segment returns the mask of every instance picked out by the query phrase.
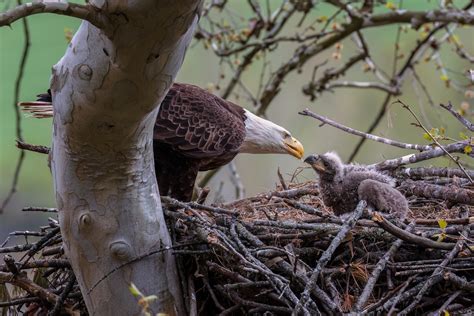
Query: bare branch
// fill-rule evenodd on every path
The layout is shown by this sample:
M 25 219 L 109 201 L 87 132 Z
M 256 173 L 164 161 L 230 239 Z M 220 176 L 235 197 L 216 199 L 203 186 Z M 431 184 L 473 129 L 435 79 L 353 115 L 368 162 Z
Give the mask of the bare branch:
M 448 104 L 449 105 L 440 104 L 441 107 L 445 109 L 450 113 L 460 122 L 470 131 L 474 132 L 474 124 L 454 110 L 452 105 L 449 101 Z
M 470 25 L 474 25 L 474 13 L 466 10 L 442 10 L 420 11 L 397 10 L 397 11 L 376 15 L 374 15 L 364 19 L 363 26 L 365 28 L 398 23 L 410 23 L 412 27 L 416 29 L 426 23 L 440 22 L 451 23 L 456 23 Z
M 437 147 L 430 150 L 421 152 L 422 153 L 411 154 L 398 158 L 388 160 L 372 165 L 374 167 L 381 170 L 388 169 L 394 169 L 400 166 L 414 163 L 439 157 L 444 156 L 447 152 L 451 153 L 455 152 L 464 153 L 464 148 L 470 143 L 467 141 L 460 141 L 444 146 L 444 148 Z
M 8 26 L 20 19 L 33 15 L 43 13 L 50 13 L 78 18 L 89 22 L 99 28 L 103 28 L 106 24 L 107 17 L 100 12 L 98 8 L 90 4 L 81 5 L 81 4 L 62 2 L 36 2 L 32 3 L 27 3 L 0 14 L 0 27 L 4 26 Z
M 23 140 L 21 125 L 21 116 L 18 107 L 16 106 L 19 100 L 20 96 L 21 84 L 23 80 L 24 70 L 25 69 L 30 47 L 30 38 L 29 27 L 27 19 L 23 19 L 24 42 L 23 49 L 21 59 L 19 66 L 18 73 L 15 81 L 14 96 L 14 107 L 16 123 L 16 136 L 19 141 Z M 2 203 L 0 210 L 0 214 L 1 214 L 10 201 L 14 194 L 15 194 L 21 170 L 25 156 L 24 150 L 21 150 L 17 162 L 15 169 L 13 178 L 10 190 L 7 196 Z M 21 0 L 16 1 L 20 4 Z
M 459 161 L 459 160 L 453 157 L 450 152 L 444 149 L 443 145 L 441 145 L 437 139 L 431 134 L 431 132 L 426 129 L 416 115 L 408 105 L 404 103 L 400 100 L 395 101 L 401 104 L 403 108 L 407 109 L 410 112 L 417 122 L 419 127 L 421 127 L 429 136 L 437 146 L 442 149 L 449 158 L 457 164 L 460 169 L 464 172 L 467 178 L 472 183 L 474 183 L 474 181 L 473 180 Z
M 339 129 L 354 135 L 393 146 L 405 149 L 410 149 L 423 151 L 428 150 L 432 148 L 431 146 L 415 144 L 403 143 L 389 139 L 370 134 L 365 133 L 351 128 L 343 125 L 323 116 L 310 111 L 309 108 L 299 112 L 299 114 L 312 117 L 320 121 L 324 124 L 328 124 Z
M 400 90 L 398 87 L 384 84 L 383 83 L 375 82 L 369 82 L 347 81 L 340 81 L 338 82 L 334 82 L 327 85 L 327 89 L 340 88 L 340 87 L 345 88 L 371 89 L 374 89 L 384 91 L 389 93 L 392 95 L 398 95 L 400 94 Z
M 50 148 L 46 146 L 29 144 L 20 140 L 17 140 L 16 143 L 17 148 L 24 150 L 28 150 L 28 151 L 40 153 L 45 154 L 49 154 L 50 150 Z

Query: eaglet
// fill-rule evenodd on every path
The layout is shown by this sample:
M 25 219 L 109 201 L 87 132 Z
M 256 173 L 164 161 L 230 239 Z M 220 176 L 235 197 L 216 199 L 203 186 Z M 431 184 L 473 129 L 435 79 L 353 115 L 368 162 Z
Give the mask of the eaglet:
M 351 212 L 355 209 L 360 200 L 364 200 L 377 211 L 396 214 L 403 219 L 406 215 L 408 211 L 408 203 L 405 197 L 399 191 L 394 188 L 395 183 L 394 179 L 378 171 L 362 165 L 343 164 L 339 156 L 333 152 L 329 152 L 322 155 L 310 155 L 305 160 L 316 172 L 319 176 L 320 180 L 320 190 L 323 201 L 325 205 L 331 207 L 336 215 L 340 215 Z

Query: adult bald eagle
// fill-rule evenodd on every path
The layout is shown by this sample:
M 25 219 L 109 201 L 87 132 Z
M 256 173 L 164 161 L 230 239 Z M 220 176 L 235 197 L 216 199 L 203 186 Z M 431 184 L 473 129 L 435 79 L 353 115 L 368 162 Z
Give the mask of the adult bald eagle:
M 284 128 L 272 122 L 259 117 L 239 106 L 212 94 L 194 85 L 179 83 L 174 83 L 161 104 L 157 117 L 154 129 L 154 145 L 155 168 L 160 193 L 184 201 L 189 201 L 192 196 L 194 185 L 198 172 L 214 169 L 229 163 L 239 153 L 278 153 L 289 154 L 299 159 L 304 155 L 303 145 Z M 44 118 L 53 116 L 52 98 L 49 90 L 47 94 L 39 94 L 37 102 L 26 102 L 20 103 L 24 110 L 31 113 L 36 117 Z

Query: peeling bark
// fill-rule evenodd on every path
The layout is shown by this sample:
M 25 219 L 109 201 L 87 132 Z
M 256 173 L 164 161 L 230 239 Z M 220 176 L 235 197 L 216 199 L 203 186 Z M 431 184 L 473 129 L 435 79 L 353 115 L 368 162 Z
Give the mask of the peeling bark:
M 51 165 L 54 181 L 61 228 L 66 253 L 70 260 L 91 315 L 139 315 L 140 308 L 128 288 L 132 281 L 145 295 L 158 295 L 158 300 L 152 303 L 152 313 L 185 314 L 174 258 L 166 251 L 126 265 L 103 279 L 107 273 L 143 254 L 170 245 L 171 241 L 164 220 L 153 165 L 152 130 L 159 104 L 167 92 L 181 64 L 198 20 L 201 0 L 170 1 L 166 0 L 106 1 L 90 1 L 108 17 L 109 23 L 101 30 L 87 22 L 82 23 L 62 59 L 54 66 L 51 86 L 55 114 Z

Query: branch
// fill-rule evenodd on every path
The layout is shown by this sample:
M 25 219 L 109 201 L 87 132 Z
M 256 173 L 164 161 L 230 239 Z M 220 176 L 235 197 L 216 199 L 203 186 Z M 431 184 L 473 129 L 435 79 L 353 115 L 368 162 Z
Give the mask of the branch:
M 364 210 L 367 205 L 365 201 L 360 201 L 351 217 L 347 221 L 333 239 L 330 245 L 327 249 L 321 256 L 318 263 L 305 287 L 305 288 L 298 303 L 295 307 L 295 309 L 292 315 L 298 315 L 300 308 L 306 307 L 306 303 L 309 299 L 311 289 L 316 285 L 319 275 L 325 266 L 328 264 L 337 248 L 342 242 L 346 237 L 349 232 L 355 225 L 357 221 L 362 215 Z
M 474 13 L 469 11 L 455 10 L 442 10 L 420 11 L 415 11 L 397 10 L 397 11 L 376 15 L 371 16 L 365 19 L 364 18 L 363 28 L 373 27 L 397 23 L 410 23 L 414 29 L 418 29 L 422 25 L 426 23 L 441 22 L 452 23 L 456 23 L 468 25 L 474 25 Z
M 43 154 L 49 154 L 50 150 L 50 148 L 46 146 L 39 145 L 35 145 L 24 142 L 20 140 L 17 140 L 16 143 L 17 148 L 24 150 L 29 150 L 27 151 L 35 152 Z
M 420 196 L 422 197 L 439 199 L 456 203 L 460 203 L 470 205 L 474 205 L 474 191 L 472 190 L 460 188 L 456 186 L 444 186 L 426 183 L 425 181 L 414 181 L 408 180 L 403 182 L 399 189 L 403 191 L 405 194 L 410 195 Z
M 474 184 L 473 180 L 459 161 L 459 160 L 453 157 L 450 152 L 445 149 L 439 142 L 431 133 L 421 122 L 416 115 L 408 105 L 404 103 L 400 100 L 395 101 L 403 106 L 402 107 L 406 109 L 410 112 L 417 122 L 419 127 L 421 127 L 429 136 L 438 147 L 442 149 L 449 158 L 458 165 L 459 169 L 464 173 L 471 184 Z
M 40 298 L 54 305 L 58 299 L 57 295 L 51 292 L 36 284 L 32 281 L 27 278 L 26 274 L 21 273 L 15 276 L 11 273 L 0 272 L 0 283 L 9 283 L 19 287 L 27 292 L 32 295 Z
M 381 215 L 379 213 L 375 212 L 372 220 L 378 224 L 381 228 L 402 240 L 419 245 L 426 248 L 442 249 L 447 250 L 452 250 L 456 245 L 453 243 L 436 242 L 426 238 L 418 236 L 401 229 L 388 221 Z
M 300 115 L 309 116 L 314 118 L 320 121 L 324 124 L 328 124 L 339 129 L 351 134 L 382 143 L 401 148 L 406 149 L 411 149 L 423 151 L 429 150 L 433 147 L 425 145 L 403 143 L 385 138 L 370 134 L 359 131 L 343 125 L 321 115 L 317 114 L 313 112 L 308 109 L 299 112 Z
M 455 258 L 462 249 L 466 238 L 462 236 L 468 235 L 469 227 L 467 226 L 464 230 L 456 244 L 453 244 L 452 250 L 448 253 L 442 263 L 435 270 L 430 277 L 424 284 L 408 307 L 401 311 L 398 315 L 402 315 L 404 316 L 408 314 L 416 308 L 423 297 L 423 296 L 433 285 L 437 283 L 436 281 L 449 263 Z
M 353 309 L 357 312 L 361 312 L 362 309 L 366 303 L 375 286 L 376 283 L 380 276 L 380 275 L 385 268 L 387 264 L 393 257 L 403 243 L 403 239 L 397 239 L 392 245 L 388 251 L 381 257 L 376 266 L 373 270 L 370 277 L 367 282 L 363 290 L 363 291 Z M 407 232 L 409 232 L 413 229 L 413 225 L 409 225 L 406 229 Z
M 0 27 L 5 26 L 9 26 L 14 22 L 25 17 L 42 13 L 50 13 L 78 18 L 89 22 L 98 28 L 102 29 L 106 26 L 107 17 L 96 7 L 90 4 L 83 5 L 74 3 L 60 2 L 37 2 L 33 3 L 27 3 L 19 6 L 0 14 Z
M 470 143 L 467 141 L 460 141 L 444 146 L 443 149 L 439 147 L 436 147 L 433 149 L 421 152 L 422 153 L 411 154 L 401 157 L 384 161 L 376 164 L 370 165 L 380 170 L 387 169 L 394 169 L 400 166 L 414 163 L 439 157 L 444 156 L 447 152 L 451 153 L 455 152 L 464 153 L 464 148 Z
M 340 82 L 335 82 L 331 83 L 326 86 L 327 89 L 338 88 L 347 88 L 370 89 L 374 89 L 384 91 L 389 93 L 392 95 L 398 95 L 401 93 L 399 87 L 385 84 L 377 82 L 369 82 L 347 81 L 338 81 Z
M 451 103 L 449 102 L 448 101 L 448 105 L 440 104 L 441 107 L 445 109 L 450 113 L 469 130 L 469 131 L 474 132 L 474 124 L 457 112 L 458 111 L 453 110 L 453 107 Z
M 325 71 L 323 77 L 318 80 L 319 81 L 309 83 L 303 87 L 303 93 L 310 96 L 312 101 L 315 99 L 315 92 L 321 92 L 327 88 L 327 83 L 332 80 L 336 79 L 345 74 L 348 69 L 349 69 L 358 62 L 362 60 L 368 56 L 365 52 L 362 52 L 357 55 L 353 56 L 342 66 L 336 69 L 329 69 Z
M 14 96 L 14 107 L 16 122 L 16 136 L 19 141 L 23 140 L 21 125 L 21 116 L 18 107 L 15 105 L 18 103 L 20 96 L 21 84 L 23 80 L 24 70 L 25 69 L 30 47 L 30 35 L 28 22 L 25 18 L 23 21 L 24 42 L 21 59 L 19 66 L 18 73 L 15 81 Z M 25 156 L 25 153 L 22 149 L 18 158 L 9 194 L 7 196 L 4 200 L 0 208 L 0 214 L 1 214 L 15 193 L 16 191 L 21 169 L 22 167 Z M 20 5 L 22 0 L 17 0 Z

